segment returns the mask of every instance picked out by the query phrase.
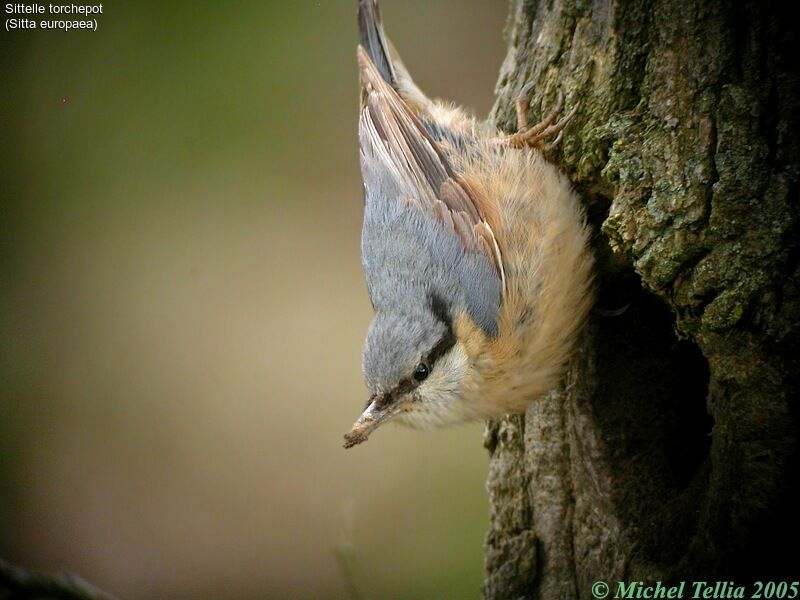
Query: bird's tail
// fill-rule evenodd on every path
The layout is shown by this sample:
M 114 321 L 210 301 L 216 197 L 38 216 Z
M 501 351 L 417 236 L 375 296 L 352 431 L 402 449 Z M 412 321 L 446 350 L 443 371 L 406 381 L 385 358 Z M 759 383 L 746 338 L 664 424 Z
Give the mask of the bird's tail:
M 384 81 L 394 89 L 412 111 L 419 115 L 429 112 L 432 103 L 427 97 L 415 84 L 398 53 L 384 32 L 380 11 L 376 0 L 359 0 L 358 16 L 360 40 L 360 44 Z
M 397 90 L 397 78 L 389 49 L 389 45 L 384 32 L 379 8 L 376 0 L 359 0 L 358 9 L 358 18 L 360 43 L 384 80 Z

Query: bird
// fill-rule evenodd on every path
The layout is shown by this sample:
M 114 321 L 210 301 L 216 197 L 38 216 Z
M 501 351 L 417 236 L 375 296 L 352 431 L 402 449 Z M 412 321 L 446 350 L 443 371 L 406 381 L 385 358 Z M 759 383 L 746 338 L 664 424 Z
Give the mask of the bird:
M 559 93 L 551 111 L 539 124 L 528 124 L 532 84 L 523 85 L 516 103 L 517 131 L 510 135 L 452 104 L 427 97 L 414 82 L 384 30 L 377 0 L 358 0 L 359 44 L 357 50 L 360 96 L 358 131 L 360 164 L 364 190 L 364 212 L 361 236 L 361 260 L 373 313 L 363 350 L 362 371 L 370 395 L 365 407 L 345 438 L 345 449 L 364 442 L 376 428 L 391 420 L 418 429 L 429 429 L 524 412 L 529 403 L 541 398 L 558 385 L 594 301 L 593 259 L 589 246 L 590 233 L 580 199 L 568 178 L 542 155 L 557 145 L 579 106 L 563 115 L 563 94 Z

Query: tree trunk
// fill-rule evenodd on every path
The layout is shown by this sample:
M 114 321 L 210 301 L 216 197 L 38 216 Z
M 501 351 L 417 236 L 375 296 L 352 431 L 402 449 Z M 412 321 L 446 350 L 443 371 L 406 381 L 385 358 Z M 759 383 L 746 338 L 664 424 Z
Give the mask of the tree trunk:
M 800 570 L 796 543 L 800 529 L 798 514 L 797 406 L 800 305 L 798 289 L 798 196 L 800 173 L 798 130 L 798 32 L 790 12 L 768 2 L 732 2 L 693 0 L 514 0 L 508 27 L 509 50 L 501 71 L 493 117 L 506 131 L 514 128 L 514 99 L 526 81 L 537 82 L 530 118 L 545 114 L 561 89 L 568 107 L 581 105 L 560 147 L 548 156 L 566 172 L 582 194 L 595 234 L 599 303 L 559 390 L 531 404 L 526 414 L 487 424 L 485 443 L 491 454 L 489 475 L 490 523 L 485 542 L 486 572 L 484 598 L 591 598 L 594 581 L 607 581 L 615 592 L 617 581 L 733 580 L 742 584 L 755 577 L 797 575 Z M 628 306 L 618 317 L 609 311 Z

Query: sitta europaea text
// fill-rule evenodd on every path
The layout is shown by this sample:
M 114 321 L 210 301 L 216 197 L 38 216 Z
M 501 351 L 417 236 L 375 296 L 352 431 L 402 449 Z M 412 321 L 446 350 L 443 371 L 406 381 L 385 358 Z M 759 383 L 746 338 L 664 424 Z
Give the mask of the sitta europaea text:
M 346 449 L 367 440 L 372 430 L 391 419 L 418 428 L 448 425 L 517 413 L 557 385 L 593 301 L 592 258 L 588 248 L 588 230 L 580 203 L 568 180 L 539 152 L 557 144 L 578 107 L 559 119 L 564 101 L 561 94 L 550 114 L 533 127 L 527 123 L 530 86 L 523 87 L 517 105 L 518 132 L 508 136 L 486 122 L 479 122 L 460 109 L 425 96 L 415 84 L 384 34 L 376 0 L 360 0 L 358 62 L 360 70 L 360 159 L 365 195 L 361 250 L 368 291 L 374 310 L 363 353 L 364 378 L 371 394 L 365 410 L 345 438 Z

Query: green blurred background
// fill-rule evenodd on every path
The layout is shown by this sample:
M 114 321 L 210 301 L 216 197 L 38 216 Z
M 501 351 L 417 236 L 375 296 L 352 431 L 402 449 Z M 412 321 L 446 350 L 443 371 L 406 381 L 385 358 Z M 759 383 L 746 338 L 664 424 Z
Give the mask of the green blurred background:
M 340 442 L 366 400 L 360 373 L 360 349 L 371 314 L 359 263 L 361 196 L 356 137 L 357 95 L 355 1 L 302 0 L 278 2 L 105 2 L 98 32 L 0 31 L 0 367 L 0 556 L 31 568 L 72 570 L 123 598 L 348 598 L 347 583 L 334 555 L 337 548 L 353 548 L 356 584 L 367 598 L 477 598 L 482 575 L 481 545 L 488 517 L 484 485 L 487 457 L 481 445 L 482 425 L 426 434 L 388 426 L 367 444 L 345 452 Z M 422 89 L 487 114 L 502 56 L 506 3 L 501 0 L 383 1 L 386 26 Z

